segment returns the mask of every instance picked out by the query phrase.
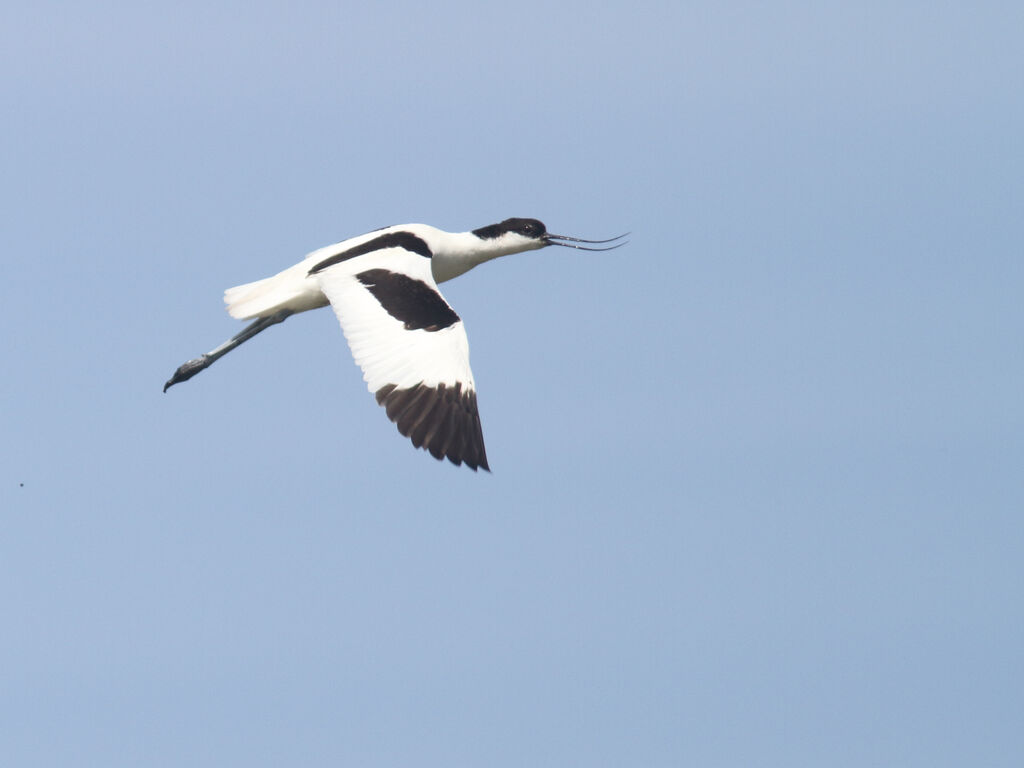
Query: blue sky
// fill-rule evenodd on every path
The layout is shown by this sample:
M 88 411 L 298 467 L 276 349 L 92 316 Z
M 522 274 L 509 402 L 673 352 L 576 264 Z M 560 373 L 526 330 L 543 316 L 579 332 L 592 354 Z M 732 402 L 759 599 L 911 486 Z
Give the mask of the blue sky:
M 12 765 L 711 766 L 1016 765 L 1024 748 L 1024 556 L 1023 156 L 1022 7 L 1013 3 L 696 3 L 170 4 L 25 4 L 0 10 L 0 120 L 5 375 L 0 376 L 0 606 L 0 762 Z M 511 216 L 539 217 L 555 232 L 599 239 L 631 230 L 631 244 L 606 255 L 550 249 L 495 261 L 443 287 L 467 327 L 492 475 L 440 464 L 399 436 L 368 393 L 328 310 L 292 318 L 165 395 L 160 388 L 176 366 L 239 330 L 220 304 L 223 288 L 273 274 L 317 247 L 387 224 L 420 221 L 460 231 Z

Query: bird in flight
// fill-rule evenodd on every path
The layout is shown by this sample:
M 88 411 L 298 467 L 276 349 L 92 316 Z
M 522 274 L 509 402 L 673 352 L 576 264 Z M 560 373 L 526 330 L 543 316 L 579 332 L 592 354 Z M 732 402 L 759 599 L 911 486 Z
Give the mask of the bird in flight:
M 526 218 L 511 218 L 468 232 L 451 233 L 423 224 L 396 225 L 376 230 L 311 252 L 299 263 L 271 277 L 227 289 L 223 297 L 231 317 L 255 320 L 235 336 L 206 354 L 181 364 L 164 386 L 164 392 L 173 385 L 188 380 L 239 345 L 294 314 L 331 305 L 369 389 L 402 435 L 440 460 L 447 457 L 452 463 L 489 471 L 470 366 L 468 341 L 463 323 L 436 286 L 496 257 L 554 245 L 592 251 L 607 251 L 624 245 L 623 235 L 605 240 L 588 240 L 549 233 L 542 221 Z

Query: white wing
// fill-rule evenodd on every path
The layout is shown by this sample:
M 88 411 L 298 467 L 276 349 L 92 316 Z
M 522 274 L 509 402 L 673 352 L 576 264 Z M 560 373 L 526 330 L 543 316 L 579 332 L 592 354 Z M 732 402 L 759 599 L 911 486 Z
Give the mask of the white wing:
M 437 459 L 446 457 L 456 465 L 464 463 L 473 469 L 488 467 L 476 401 L 475 387 L 469 363 L 469 347 L 463 323 L 441 295 L 432 276 L 429 249 L 416 237 L 411 244 L 407 236 L 380 236 L 379 248 L 331 257 L 310 269 L 338 318 L 356 363 L 362 370 L 369 389 L 404 436 L 409 437 L 416 447 L 426 449 Z

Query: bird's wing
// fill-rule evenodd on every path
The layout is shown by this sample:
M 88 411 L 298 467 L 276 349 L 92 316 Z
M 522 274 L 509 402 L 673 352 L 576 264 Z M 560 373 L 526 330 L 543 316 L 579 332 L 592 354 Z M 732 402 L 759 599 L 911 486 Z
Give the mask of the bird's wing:
M 383 247 L 321 262 L 310 270 L 337 316 L 356 363 L 361 367 L 369 389 L 403 436 L 409 437 L 415 446 L 429 451 L 435 457 L 476 468 L 488 469 L 472 373 L 470 369 L 468 341 L 462 321 L 442 297 L 433 278 L 429 250 L 411 249 L 399 239 L 382 239 Z

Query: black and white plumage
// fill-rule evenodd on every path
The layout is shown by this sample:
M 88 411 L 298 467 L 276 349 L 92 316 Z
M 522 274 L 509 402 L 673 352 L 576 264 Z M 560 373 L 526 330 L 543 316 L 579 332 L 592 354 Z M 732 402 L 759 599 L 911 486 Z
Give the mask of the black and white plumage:
M 436 458 L 489 470 L 477 406 L 475 385 L 469 363 L 469 345 L 462 320 L 440 293 L 436 284 L 449 280 L 484 262 L 504 255 L 556 245 L 588 250 L 608 250 L 622 244 L 593 249 L 580 244 L 612 243 L 624 236 L 598 241 L 553 235 L 536 219 L 514 218 L 469 232 L 449 233 L 427 225 L 413 224 L 387 227 L 311 252 L 299 263 L 271 277 L 226 290 L 224 298 L 232 317 L 255 320 L 240 333 L 210 352 L 180 366 L 163 389 L 190 378 L 240 344 L 294 314 L 331 304 L 369 389 L 402 434 Z

